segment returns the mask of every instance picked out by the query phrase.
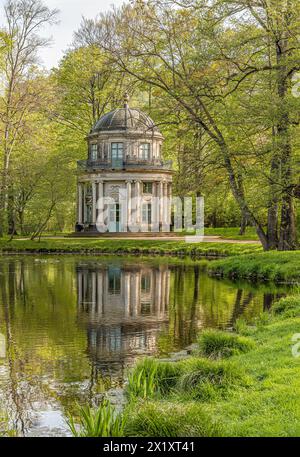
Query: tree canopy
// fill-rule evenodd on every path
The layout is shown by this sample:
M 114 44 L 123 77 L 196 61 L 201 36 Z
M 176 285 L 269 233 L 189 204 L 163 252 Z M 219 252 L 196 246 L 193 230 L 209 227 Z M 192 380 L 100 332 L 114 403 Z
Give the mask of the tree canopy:
M 166 137 L 164 155 L 175 160 L 175 194 L 204 195 L 206 202 L 206 225 L 254 225 L 265 249 L 291 250 L 297 248 L 297 216 L 300 191 L 299 176 L 299 98 L 296 93 L 300 60 L 299 22 L 300 8 L 298 0 L 229 0 L 135 1 L 91 19 L 83 19 L 80 29 L 74 33 L 74 44 L 65 54 L 58 67 L 47 74 L 36 64 L 35 57 L 37 50 L 47 42 L 38 36 L 38 22 L 30 32 L 31 51 L 26 50 L 18 57 L 21 24 L 25 25 L 28 18 L 24 11 L 38 11 L 40 21 L 53 23 L 58 13 L 50 10 L 37 0 L 8 0 L 6 7 L 7 28 L 0 35 L 0 67 L 5 83 L 0 102 L 1 167 L 1 232 L 39 234 L 45 230 L 70 230 L 74 220 L 75 184 L 75 162 L 86 155 L 85 136 L 101 115 L 119 105 L 125 90 L 131 94 L 132 102 L 150 114 Z M 50 183 L 53 170 L 61 177 L 52 192 Z M 44 202 L 38 219 L 35 214 L 39 199 Z M 65 195 L 63 183 L 73 190 Z

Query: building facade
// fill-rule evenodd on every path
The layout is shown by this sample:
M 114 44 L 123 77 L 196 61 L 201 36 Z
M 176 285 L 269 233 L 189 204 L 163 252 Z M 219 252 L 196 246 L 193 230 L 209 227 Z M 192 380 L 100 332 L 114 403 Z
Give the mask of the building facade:
M 88 145 L 88 160 L 78 162 L 78 194 L 76 231 L 101 233 L 110 232 L 170 232 L 171 219 L 172 175 L 172 163 L 162 161 L 162 147 L 164 138 L 150 117 L 138 109 L 129 108 L 129 98 L 125 94 L 124 101 L 124 107 L 116 109 L 101 117 L 87 137 Z

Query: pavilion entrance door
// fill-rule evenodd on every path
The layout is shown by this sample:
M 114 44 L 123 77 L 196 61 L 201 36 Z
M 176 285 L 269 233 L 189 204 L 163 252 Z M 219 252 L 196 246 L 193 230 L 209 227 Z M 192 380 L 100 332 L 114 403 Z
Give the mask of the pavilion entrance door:
M 110 204 L 109 207 L 109 232 L 115 233 L 120 231 L 121 214 L 121 210 L 119 202 L 114 204 Z

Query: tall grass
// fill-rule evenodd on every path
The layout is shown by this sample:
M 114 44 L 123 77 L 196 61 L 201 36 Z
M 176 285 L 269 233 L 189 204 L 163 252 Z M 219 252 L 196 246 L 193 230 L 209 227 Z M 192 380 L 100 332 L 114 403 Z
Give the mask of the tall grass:
M 144 399 L 167 394 L 175 385 L 182 368 L 179 363 L 161 362 L 152 358 L 147 358 L 137 363 L 133 370 L 129 374 L 126 389 L 125 391 L 129 400 L 135 400 L 136 398 L 140 398 Z
M 177 394 L 182 398 L 191 400 L 205 401 L 225 397 L 232 388 L 242 385 L 246 386 L 249 385 L 249 378 L 245 376 L 244 372 L 241 370 L 234 364 L 227 361 L 215 361 L 198 358 L 192 358 L 184 361 L 182 368 L 182 374 L 179 379 L 176 388 Z
M 190 403 L 186 405 L 174 402 L 145 402 L 139 405 L 133 410 L 126 425 L 126 435 L 130 436 L 153 437 L 213 437 L 222 435 L 222 427 L 207 414 L 203 408 L 195 403 Z
M 255 344 L 251 339 L 245 337 L 230 333 L 216 330 L 206 330 L 201 333 L 198 340 L 199 348 L 202 355 L 216 359 L 230 357 L 237 354 L 241 353 L 245 353 L 254 348 Z
M 152 399 L 179 398 L 190 399 L 204 401 L 225 395 L 227 391 L 235 385 L 248 384 L 248 380 L 236 366 L 226 361 L 217 361 L 193 357 L 177 362 L 162 362 L 152 359 L 146 359 L 138 364 L 129 375 L 126 391 L 129 401 Z
M 69 415 L 67 422 L 73 436 L 78 437 L 119 437 L 124 436 L 124 428 L 126 420 L 126 416 L 121 414 L 117 414 L 114 407 L 110 403 L 108 400 L 104 400 L 97 409 L 93 409 L 88 406 L 77 406 L 76 417 Z

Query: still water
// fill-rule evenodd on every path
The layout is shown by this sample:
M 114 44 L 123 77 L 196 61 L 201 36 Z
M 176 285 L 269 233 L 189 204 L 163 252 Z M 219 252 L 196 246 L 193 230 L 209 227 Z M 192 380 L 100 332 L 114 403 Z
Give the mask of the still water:
M 7 411 L 11 424 L 22 436 L 63 436 L 69 433 L 65 423 L 66 412 L 72 410 L 76 402 L 96 405 L 101 399 L 104 391 L 109 391 L 113 400 L 118 403 L 118 397 L 126 371 L 137 359 L 149 355 L 164 355 L 181 349 L 192 343 L 201 329 L 209 327 L 230 328 L 236 319 L 242 316 L 249 319 L 270 308 L 274 299 L 285 291 L 269 286 L 255 286 L 244 283 L 236 283 L 209 278 L 193 261 L 166 260 L 113 257 L 101 257 L 83 258 L 70 256 L 50 257 L 0 257 L 0 409 Z

